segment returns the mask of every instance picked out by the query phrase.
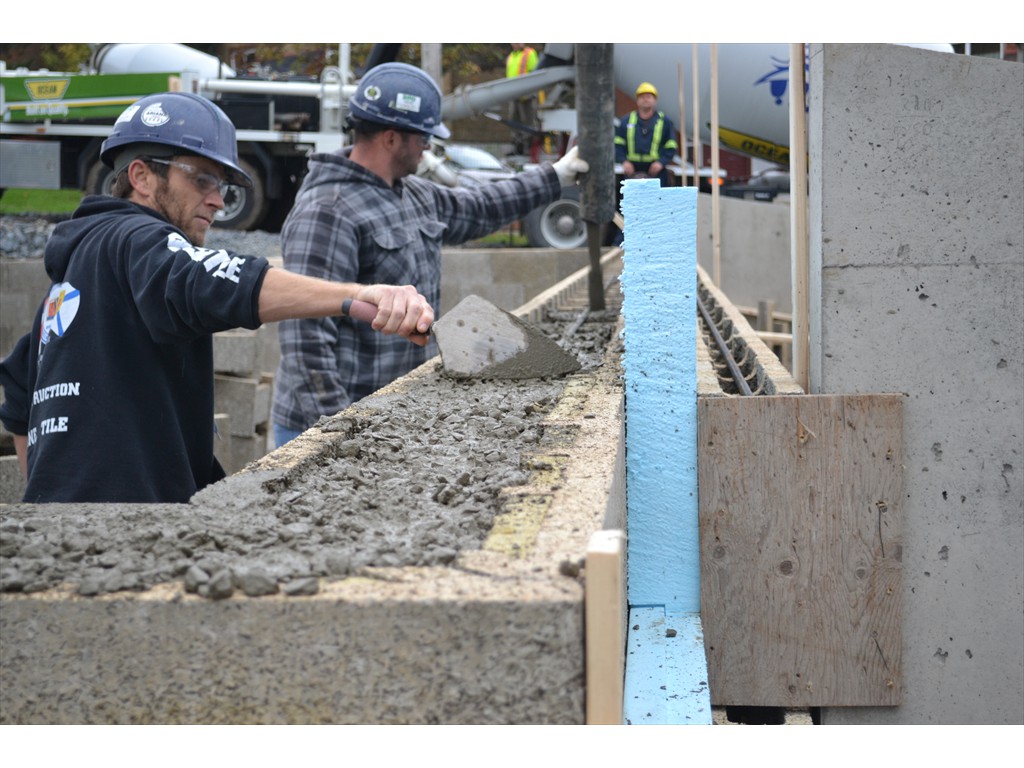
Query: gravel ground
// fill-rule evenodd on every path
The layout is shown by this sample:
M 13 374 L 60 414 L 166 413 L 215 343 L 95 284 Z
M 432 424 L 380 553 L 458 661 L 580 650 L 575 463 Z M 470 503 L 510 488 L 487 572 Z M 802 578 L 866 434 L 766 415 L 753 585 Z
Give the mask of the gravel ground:
M 252 597 L 267 594 L 309 595 L 317 591 L 321 579 L 342 579 L 370 566 L 449 565 L 461 550 L 481 547 L 501 506 L 501 490 L 525 483 L 546 443 L 544 416 L 555 404 L 568 378 L 500 381 L 450 379 L 438 365 L 437 374 L 417 377 L 407 392 L 374 396 L 373 409 L 355 409 L 321 421 L 322 429 L 346 434 L 339 450 L 267 495 L 266 502 L 237 509 L 208 488 L 189 505 L 8 505 L 0 510 L 0 592 L 33 593 L 63 584 L 84 596 L 148 588 L 158 583 L 181 582 L 187 591 L 215 599 L 241 592 Z M 576 315 L 551 316 L 535 326 L 577 356 L 584 376 L 602 363 L 613 334 L 617 312 L 607 311 L 578 324 Z M 270 257 L 280 252 L 277 235 L 214 230 L 206 244 Z M 43 239 L 50 222 L 3 217 L 3 245 L 29 257 L 37 236 Z
M 56 223 L 68 216 L 37 216 L 5 215 L 0 217 L 0 257 L 17 259 L 42 257 L 45 244 Z M 228 249 L 251 255 L 273 258 L 280 256 L 280 235 L 260 231 L 246 232 L 213 228 L 207 236 L 206 247 Z
M 45 217 L 0 215 L 0 257 L 17 259 L 42 257 L 44 246 L 59 217 Z

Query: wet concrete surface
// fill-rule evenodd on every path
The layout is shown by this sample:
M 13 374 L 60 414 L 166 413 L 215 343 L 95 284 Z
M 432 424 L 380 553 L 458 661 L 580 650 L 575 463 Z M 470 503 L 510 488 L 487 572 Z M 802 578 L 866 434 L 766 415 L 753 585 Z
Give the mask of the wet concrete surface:
M 523 484 L 538 465 L 548 439 L 543 417 L 555 406 L 568 381 L 601 365 L 608 347 L 622 342 L 613 336 L 617 312 L 595 313 L 583 323 L 571 314 L 533 324 L 578 358 L 582 370 L 569 376 L 519 380 L 457 379 L 444 375 L 439 357 L 427 363 L 427 374 L 408 378 L 407 386 L 391 386 L 316 426 L 320 431 L 342 438 L 295 473 L 242 473 L 202 491 L 187 505 L 8 505 L 0 508 L 0 592 L 34 593 L 60 586 L 86 597 L 121 591 L 142 591 L 163 583 L 183 583 L 186 591 L 214 599 L 244 595 L 311 595 L 320 589 L 321 580 L 341 580 L 369 567 L 448 566 L 462 550 L 481 548 L 501 507 L 501 490 Z M 239 492 L 248 483 L 258 487 L 258 493 Z
M 579 370 L 580 364 L 576 357 L 539 329 L 476 295 L 469 295 L 438 320 L 433 327 L 445 374 L 456 379 L 520 379 L 558 377 Z

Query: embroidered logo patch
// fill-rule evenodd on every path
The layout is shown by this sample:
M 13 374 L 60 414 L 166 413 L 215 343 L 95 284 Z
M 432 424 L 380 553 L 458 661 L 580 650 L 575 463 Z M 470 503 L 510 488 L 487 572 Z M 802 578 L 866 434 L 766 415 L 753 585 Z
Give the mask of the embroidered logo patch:
M 63 336 L 70 327 L 78 311 L 80 300 L 80 292 L 67 282 L 53 285 L 47 299 L 41 322 L 40 337 L 40 344 L 44 345 L 48 343 L 52 334 L 58 337 Z

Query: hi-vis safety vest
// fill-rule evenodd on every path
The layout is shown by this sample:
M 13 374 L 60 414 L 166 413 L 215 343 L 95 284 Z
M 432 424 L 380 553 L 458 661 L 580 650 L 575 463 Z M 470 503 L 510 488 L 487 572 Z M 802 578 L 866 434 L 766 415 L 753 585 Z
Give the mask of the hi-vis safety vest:
M 538 61 L 535 49 L 528 47 L 518 51 L 512 51 L 507 58 L 506 65 L 506 78 L 512 78 L 526 74 L 536 68 Z
M 664 129 L 664 112 L 657 111 L 657 119 L 655 123 L 649 148 L 647 154 L 638 154 L 635 138 L 638 120 L 638 113 L 634 110 L 629 116 L 626 131 L 626 145 L 627 153 L 626 160 L 630 162 L 653 162 L 659 159 L 660 151 Z M 675 144 L 674 138 L 670 137 L 667 146 Z

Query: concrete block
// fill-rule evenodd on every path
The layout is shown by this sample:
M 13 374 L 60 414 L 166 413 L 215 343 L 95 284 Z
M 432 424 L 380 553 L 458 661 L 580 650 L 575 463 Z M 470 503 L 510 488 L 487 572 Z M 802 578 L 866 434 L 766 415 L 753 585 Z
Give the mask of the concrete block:
M 229 475 L 239 472 L 248 464 L 261 458 L 267 454 L 267 436 L 265 430 L 262 434 L 257 432 L 251 435 L 231 435 L 227 451 L 225 455 L 227 461 L 221 460 L 222 464 Z
M 20 502 L 24 493 L 25 485 L 17 459 L 17 455 L 2 455 L 0 459 L 0 504 Z
M 251 436 L 258 431 L 266 431 L 265 426 L 269 420 L 272 385 L 272 377 L 249 378 L 215 374 L 215 412 L 228 414 L 230 418 L 230 433 L 235 436 Z
M 257 331 L 242 329 L 214 333 L 213 340 L 214 368 L 217 373 L 251 377 L 260 375 L 260 343 Z
M 277 323 L 270 323 L 255 330 L 235 329 L 213 334 L 214 367 L 216 372 L 238 376 L 257 378 L 264 374 L 273 375 L 276 371 L 280 355 L 277 327 Z
M 42 259 L 0 259 L 0 356 L 6 355 L 10 351 L 17 340 L 28 331 L 40 302 L 48 291 L 50 284 Z
M 584 249 L 563 250 L 551 249 L 467 249 L 451 248 L 442 250 L 442 266 L 441 313 L 447 311 L 467 295 L 475 294 L 508 311 L 518 307 L 548 287 L 589 264 L 589 253 Z
M 215 429 L 214 444 L 214 452 L 215 456 L 225 470 L 226 474 L 232 474 L 233 470 L 227 466 L 232 460 L 231 446 L 233 438 L 230 432 L 230 416 L 225 413 L 215 413 L 214 418 Z
M 278 323 L 269 323 L 260 327 L 257 331 L 258 351 L 257 371 L 264 374 L 269 373 L 275 375 L 280 358 Z

